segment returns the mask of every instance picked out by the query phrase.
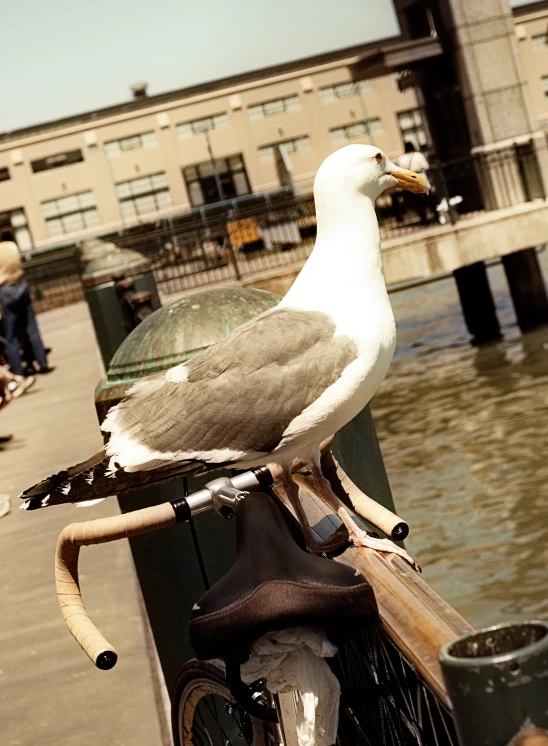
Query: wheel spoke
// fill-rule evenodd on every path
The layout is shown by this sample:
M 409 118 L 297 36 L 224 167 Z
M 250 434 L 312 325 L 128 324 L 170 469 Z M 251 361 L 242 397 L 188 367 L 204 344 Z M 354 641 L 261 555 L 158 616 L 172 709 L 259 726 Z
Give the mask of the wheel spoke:
M 173 706 L 178 715 L 174 737 L 177 746 L 253 746 L 254 738 L 254 728 L 253 721 L 245 711 L 234 702 L 224 680 L 224 671 L 218 666 L 193 662 L 181 671 Z M 279 746 L 272 726 L 264 724 L 265 739 L 259 737 L 259 742 L 265 746 Z M 257 736 L 261 733 L 255 729 Z

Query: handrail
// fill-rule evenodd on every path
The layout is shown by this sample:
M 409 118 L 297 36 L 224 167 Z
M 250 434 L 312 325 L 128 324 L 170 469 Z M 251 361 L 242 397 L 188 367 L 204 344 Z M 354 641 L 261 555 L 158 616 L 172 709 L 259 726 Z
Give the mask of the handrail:
M 403 560 L 396 555 L 377 552 L 368 548 L 351 546 L 335 559 L 354 568 L 365 576 L 373 588 L 384 630 L 404 656 L 417 670 L 429 689 L 450 709 L 451 705 L 442 675 L 438 657 L 442 646 L 474 629 Z M 330 515 L 314 490 L 312 479 L 308 476 L 298 476 L 302 494 L 304 490 L 311 498 L 303 504 L 313 526 Z M 329 470 L 327 475 L 336 494 L 346 493 L 349 506 L 359 504 L 364 495 L 337 464 L 335 475 Z M 288 504 L 282 486 L 275 486 L 274 491 Z

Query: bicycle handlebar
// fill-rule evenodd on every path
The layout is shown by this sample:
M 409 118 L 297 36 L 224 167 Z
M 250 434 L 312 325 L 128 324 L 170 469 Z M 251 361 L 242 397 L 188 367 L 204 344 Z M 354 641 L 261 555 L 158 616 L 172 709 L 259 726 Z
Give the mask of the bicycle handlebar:
M 61 533 L 56 546 L 55 577 L 57 594 L 63 616 L 70 632 L 95 665 L 104 671 L 112 668 L 117 662 L 117 653 L 92 622 L 85 608 L 80 589 L 78 575 L 78 563 L 80 548 L 88 545 L 105 543 L 144 534 L 170 526 L 212 508 L 214 504 L 214 494 L 207 487 L 187 497 L 125 514 L 83 522 L 70 524 Z M 272 478 L 268 469 L 258 469 L 235 475 L 230 481 L 236 490 L 256 489 L 265 478 L 270 483 Z
M 78 578 L 78 562 L 80 547 L 92 544 L 100 544 L 151 532 L 175 524 L 177 520 L 173 507 L 170 502 L 122 515 L 85 522 L 71 524 L 64 529 L 59 537 L 56 550 L 55 573 L 56 589 L 61 609 L 68 629 L 87 655 L 99 669 L 108 670 L 116 664 L 117 653 L 91 621 L 83 603 Z

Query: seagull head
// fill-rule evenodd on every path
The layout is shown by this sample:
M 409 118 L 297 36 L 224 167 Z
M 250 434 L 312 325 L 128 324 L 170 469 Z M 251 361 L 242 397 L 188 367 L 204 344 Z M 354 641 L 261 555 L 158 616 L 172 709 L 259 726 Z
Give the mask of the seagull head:
M 411 171 L 397 167 L 379 148 L 369 145 L 353 144 L 344 147 L 327 157 L 318 170 L 314 184 L 315 200 L 333 197 L 336 193 L 342 198 L 349 197 L 353 194 L 364 194 L 374 201 L 382 192 L 391 187 L 399 187 L 417 194 L 422 194 L 428 192 L 428 185 L 422 176 Z

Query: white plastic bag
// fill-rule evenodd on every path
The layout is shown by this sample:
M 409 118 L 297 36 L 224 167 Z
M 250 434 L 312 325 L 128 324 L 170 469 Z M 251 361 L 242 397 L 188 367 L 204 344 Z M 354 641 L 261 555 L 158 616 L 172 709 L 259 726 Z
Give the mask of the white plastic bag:
M 242 681 L 249 683 L 264 678 L 267 689 L 273 693 L 295 692 L 298 746 L 332 746 L 336 741 L 340 692 L 340 684 L 323 658 L 335 656 L 337 649 L 328 639 L 322 630 L 305 627 L 300 627 L 268 633 L 253 644 L 250 659 L 241 666 Z

